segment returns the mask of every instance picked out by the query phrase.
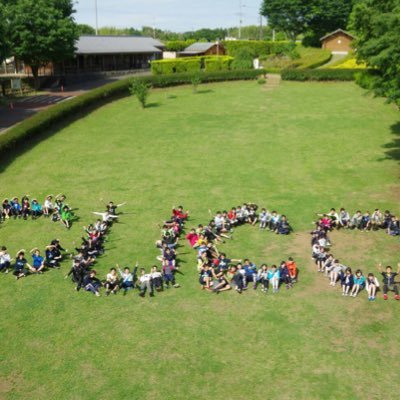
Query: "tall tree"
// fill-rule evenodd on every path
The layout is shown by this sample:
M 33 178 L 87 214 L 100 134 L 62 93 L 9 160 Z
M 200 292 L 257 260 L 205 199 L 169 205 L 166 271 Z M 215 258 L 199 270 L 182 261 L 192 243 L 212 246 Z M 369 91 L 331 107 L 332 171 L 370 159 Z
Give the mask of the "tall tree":
M 13 4 L 8 7 L 8 18 L 12 27 L 10 35 L 13 53 L 18 58 L 31 67 L 32 73 L 35 79 L 35 85 L 37 88 L 39 68 L 46 65 L 51 62 L 60 62 L 73 56 L 75 48 L 75 42 L 78 37 L 78 30 L 73 18 L 74 9 L 72 0 L 16 0 Z
M 360 0 L 355 6 L 351 18 L 351 26 L 356 33 L 357 39 L 355 44 L 357 49 L 357 58 L 361 61 L 366 62 L 368 66 L 373 68 L 379 72 L 375 77 L 374 82 L 374 89 L 377 94 L 387 97 L 389 101 L 393 101 L 400 105 L 400 0 Z
M 311 1 L 313 5 L 310 13 L 307 17 L 307 22 L 306 33 L 303 42 L 305 45 L 316 46 L 320 46 L 320 38 L 326 34 L 340 28 L 342 29 L 346 29 L 348 24 L 353 5 L 353 0 L 315 0 Z
M 10 50 L 8 38 L 8 22 L 6 17 L 6 13 L 5 4 L 0 0 L 0 64 L 9 54 Z
M 260 14 L 267 18 L 269 24 L 272 28 L 280 30 L 286 33 L 291 40 L 295 41 L 298 35 L 302 33 L 306 30 L 308 20 L 313 8 L 313 0 L 263 0 L 260 11 Z

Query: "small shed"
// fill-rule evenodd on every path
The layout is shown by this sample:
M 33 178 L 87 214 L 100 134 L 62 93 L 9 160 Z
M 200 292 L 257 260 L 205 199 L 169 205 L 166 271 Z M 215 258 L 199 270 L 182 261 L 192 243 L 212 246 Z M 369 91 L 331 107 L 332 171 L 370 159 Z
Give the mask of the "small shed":
M 179 57 L 198 56 L 219 55 L 221 56 L 226 55 L 226 49 L 222 44 L 218 42 L 214 43 L 210 42 L 197 42 L 187 47 L 186 49 L 179 53 Z
M 354 36 L 347 32 L 341 29 L 337 29 L 337 30 L 324 36 L 320 40 L 322 43 L 322 48 L 329 50 L 334 54 L 345 54 L 349 53 L 352 49 L 351 44 L 355 38 Z

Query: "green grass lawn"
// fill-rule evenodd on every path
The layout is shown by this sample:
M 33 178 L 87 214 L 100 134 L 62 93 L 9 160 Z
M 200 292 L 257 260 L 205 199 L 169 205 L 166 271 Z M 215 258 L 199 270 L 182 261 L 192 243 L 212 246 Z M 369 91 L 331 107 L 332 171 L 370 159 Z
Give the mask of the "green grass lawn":
M 257 262 L 277 263 L 291 255 L 297 259 L 301 270 L 300 281 L 294 290 L 266 296 L 259 291 L 239 295 L 233 292 L 216 295 L 199 291 L 194 252 L 185 244 L 179 248 L 183 276 L 177 276 L 181 287 L 142 301 L 136 293 L 98 298 L 83 292 L 76 293 L 70 281 L 62 279 L 71 264 L 67 261 L 60 270 L 15 281 L 11 275 L 0 275 L 1 325 L 0 398 L 13 399 L 365 399 L 394 398 L 399 389 L 399 306 L 394 300 L 369 303 L 364 292 L 359 298 L 344 298 L 315 272 L 310 260 L 309 235 L 315 213 L 344 205 L 348 210 L 382 208 L 399 213 L 398 152 L 392 151 L 399 114 L 382 100 L 371 98 L 353 84 L 285 83 L 272 92 L 252 82 L 201 86 L 195 95 L 190 87 L 152 91 L 149 108 L 142 111 L 133 97 L 111 103 L 70 124 L 23 154 L 12 154 L 1 163 L 1 196 L 26 195 L 43 199 L 46 194 L 66 193 L 80 220 L 69 230 L 42 218 L 36 221 L 8 221 L 0 226 L 0 244 L 6 244 L 13 254 L 21 248 L 43 247 L 56 236 L 69 250 L 82 234 L 82 227 L 95 219 L 91 211 L 102 211 L 107 201 L 128 202 L 121 217 L 108 236 L 105 254 L 96 266 L 102 278 L 114 263 L 152 265 L 158 253 L 153 244 L 160 234 L 156 224 L 169 217 L 171 206 L 181 204 L 192 212 L 187 227 L 208 221 L 208 210 L 226 209 L 247 200 L 287 214 L 296 232 L 289 237 L 281 237 L 246 226 L 235 231 L 233 240 L 222 247 L 231 257 L 248 257 Z M 351 266 L 372 272 L 377 262 L 398 263 L 399 241 L 382 233 L 341 232 L 333 235 L 333 254 Z

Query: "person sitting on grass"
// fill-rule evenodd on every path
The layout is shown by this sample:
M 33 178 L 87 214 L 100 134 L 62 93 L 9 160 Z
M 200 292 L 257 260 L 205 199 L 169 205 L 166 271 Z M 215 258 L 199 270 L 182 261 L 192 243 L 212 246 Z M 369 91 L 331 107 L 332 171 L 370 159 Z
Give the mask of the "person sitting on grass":
M 374 301 L 376 298 L 376 293 L 379 288 L 379 282 L 377 278 L 375 277 L 373 273 L 369 273 L 366 280 L 366 290 L 368 294 L 368 300 L 370 301 Z
M 27 220 L 28 216 L 30 216 L 31 212 L 31 208 L 30 204 L 29 199 L 27 196 L 23 196 L 21 202 L 22 200 L 21 209 L 21 213 L 24 220 Z
M 138 281 L 139 289 L 140 291 L 139 296 L 143 298 L 144 298 L 147 291 L 149 292 L 149 296 L 152 297 L 154 296 L 151 274 L 146 274 L 145 268 L 141 268 L 140 271 L 140 275 Z
M 279 268 L 280 276 L 280 280 L 282 284 L 285 284 L 287 290 L 288 289 L 293 288 L 293 286 L 289 271 L 289 270 L 285 261 L 282 261 Z
M 332 286 L 336 286 L 336 284 L 339 278 L 341 278 L 346 267 L 340 263 L 339 259 L 335 259 L 333 263 L 329 274 L 330 284 Z
M 128 290 L 134 289 L 134 274 L 131 273 L 129 267 L 125 267 L 123 271 L 120 268 L 118 264 L 117 263 L 117 267 L 121 278 L 120 285 L 124 295 L 126 294 Z
M 366 281 L 365 277 L 360 269 L 358 269 L 355 273 L 353 279 L 354 279 L 354 283 L 351 291 L 350 296 L 355 297 L 357 296 L 359 292 L 365 288 L 365 281 Z
M 11 211 L 15 220 L 17 218 L 21 218 L 22 212 L 22 208 L 17 197 L 14 197 L 11 202 L 11 207 L 12 205 Z
M 10 255 L 7 250 L 6 246 L 2 246 L 0 250 L 0 272 L 5 272 L 6 274 L 10 271 L 9 270 L 11 263 L 12 260 Z
M 387 233 L 392 236 L 396 236 L 400 235 L 400 222 L 398 217 L 394 216 L 393 215 L 389 223 L 388 224 Z
M 85 290 L 92 293 L 98 297 L 100 296 L 100 292 L 101 284 L 100 280 L 97 277 L 97 271 L 93 269 L 87 273 L 83 279 L 83 286 Z
M 279 269 L 277 269 L 276 265 L 272 265 L 270 269 L 268 271 L 268 279 L 273 289 L 273 293 L 277 293 L 279 290 L 280 277 L 280 273 Z
M 109 272 L 106 277 L 106 280 L 104 284 L 105 290 L 106 288 L 105 295 L 107 296 L 111 293 L 116 294 L 118 294 L 117 293 L 119 289 L 119 278 L 117 273 L 116 268 L 111 268 Z
M 269 287 L 268 268 L 267 264 L 262 264 L 260 269 L 258 271 L 257 276 L 257 280 L 261 285 L 262 289 L 261 290 L 266 293 L 268 292 Z
M 17 254 L 14 266 L 14 270 L 13 274 L 16 278 L 16 280 L 26 276 L 28 273 L 28 269 L 29 269 L 33 268 L 30 266 L 25 258 L 25 250 L 20 250 Z
M 192 248 L 196 247 L 199 237 L 199 236 L 194 228 L 193 227 L 187 235 L 186 234 L 186 239 L 188 240 L 190 245 Z
M 356 229 L 361 230 L 362 228 L 362 214 L 360 210 L 358 210 L 353 216 L 351 219 L 349 226 L 352 229 Z
M 371 217 L 371 228 L 373 231 L 377 231 L 381 226 L 383 222 L 383 215 L 381 211 L 377 208 L 376 208 L 372 214 Z
M 175 273 L 177 270 L 177 268 L 175 264 L 175 259 L 174 262 L 169 261 L 165 258 L 162 263 L 163 278 L 165 285 L 166 288 L 169 289 L 170 285 L 175 288 L 179 288 L 179 284 L 176 283 L 175 278 Z
M 244 288 L 243 275 L 241 269 L 242 271 L 242 266 L 240 263 L 236 266 L 232 266 L 230 269 L 228 274 L 230 278 L 231 283 L 233 284 L 236 291 L 240 294 L 243 292 Z
M 65 276 L 64 278 L 67 279 L 70 275 L 72 282 L 76 285 L 74 290 L 79 291 L 83 286 L 84 288 L 84 279 L 86 275 L 89 271 L 88 271 L 83 263 L 78 259 L 74 259 L 73 264 L 70 270 Z
M 122 204 L 114 204 L 111 200 L 106 206 L 106 212 L 107 212 L 111 215 L 116 215 L 116 212 L 117 208 L 121 207 L 126 204 L 126 202 L 120 203 Z
M 30 251 L 31 255 L 32 253 L 32 257 L 33 263 L 32 261 L 32 266 L 29 266 L 29 271 L 32 273 L 37 273 L 42 274 L 45 266 L 44 259 L 40 254 L 40 253 L 39 249 L 35 248 Z
M 66 204 L 62 209 L 61 214 L 61 221 L 64 226 L 68 229 L 72 228 L 71 227 L 72 221 L 72 213 L 70 209 Z
M 158 292 L 164 291 L 162 290 L 164 289 L 163 282 L 163 275 L 158 269 L 156 265 L 153 265 L 151 269 L 151 276 L 153 288 Z
M 201 268 L 199 272 L 199 282 L 201 286 L 202 289 L 209 290 L 209 292 L 212 288 L 212 284 L 213 278 L 212 270 L 209 264 L 204 264 Z
M 262 208 L 259 217 L 260 222 L 259 227 L 261 229 L 265 230 L 267 227 L 271 217 L 271 214 L 264 208 Z
M 242 270 L 243 271 L 243 275 L 244 289 L 247 289 L 248 284 L 251 282 L 253 285 L 253 289 L 256 290 L 257 288 L 257 268 L 255 264 L 249 261 L 251 260 L 245 258 Z
M 298 271 L 296 263 L 292 257 L 289 257 L 287 262 L 286 263 L 289 273 L 292 284 L 297 282 Z
M 285 215 L 282 215 L 281 219 L 278 221 L 277 226 L 275 232 L 278 234 L 284 235 L 288 235 L 291 231 L 292 229 Z
M 42 210 L 43 208 L 43 213 L 44 217 L 48 217 L 52 214 L 54 210 L 54 206 L 52 202 L 53 195 L 47 195 L 45 199 L 43 205 Z
M 224 271 L 222 271 L 215 273 L 213 270 L 213 276 L 217 281 L 215 285 L 213 287 L 213 292 L 217 294 L 221 292 L 231 290 L 231 286 L 226 276 Z
M 2 205 L 2 216 L 3 220 L 9 219 L 13 214 L 12 213 L 12 207 L 8 199 L 7 198 L 3 200 Z
M 343 275 L 341 276 L 342 294 L 344 296 L 349 296 L 354 284 L 354 278 L 352 273 L 351 268 L 347 267 Z
M 32 200 L 31 209 L 31 215 L 32 219 L 36 219 L 42 215 L 42 206 L 38 203 L 39 202 L 35 199 Z
M 377 267 L 383 278 L 383 296 L 384 300 L 388 300 L 388 292 L 391 291 L 395 293 L 394 299 L 399 300 L 400 300 L 398 286 L 395 281 L 396 277 L 400 272 L 400 263 L 398 264 L 398 268 L 397 273 L 393 271 L 391 266 L 387 266 L 385 270 L 386 271 L 383 271 L 381 262 Z
M 366 211 L 362 216 L 361 223 L 361 227 L 360 225 L 361 230 L 366 231 L 372 230 L 371 229 L 372 225 L 371 220 L 371 216 L 369 211 Z
M 274 232 L 277 230 L 278 224 L 280 220 L 280 216 L 276 211 L 272 211 L 269 223 L 269 230 L 270 230 Z
M 350 223 L 350 217 L 349 213 L 344 209 L 346 208 L 341 208 L 339 214 L 339 223 L 338 228 L 344 227 L 342 228 L 348 228 Z

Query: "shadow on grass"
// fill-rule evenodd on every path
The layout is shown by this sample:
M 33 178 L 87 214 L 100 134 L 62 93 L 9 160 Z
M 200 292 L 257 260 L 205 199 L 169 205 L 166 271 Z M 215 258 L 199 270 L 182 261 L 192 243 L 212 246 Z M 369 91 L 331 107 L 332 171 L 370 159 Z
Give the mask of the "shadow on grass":
M 0 168 L 0 174 L 6 171 L 8 167 L 12 165 L 13 161 L 27 152 L 43 141 L 44 141 L 60 131 L 60 130 L 64 129 L 79 119 L 85 118 L 98 109 L 114 101 L 124 97 L 125 96 L 114 96 L 94 104 L 85 108 L 81 111 L 67 117 L 61 122 L 55 123 L 52 127 L 45 130 L 39 134 L 35 134 L 33 137 L 27 138 L 22 142 L 20 142 L 11 149 L 10 148 L 0 149 L 0 155 L 1 159 Z M 46 110 L 41 111 L 46 113 Z
M 383 146 L 383 148 L 387 149 L 385 152 L 386 157 L 380 160 L 385 160 L 390 159 L 400 161 L 400 122 L 397 122 L 397 123 L 391 126 L 391 131 L 394 136 L 392 142 L 388 143 Z
M 214 90 L 210 89 L 201 89 L 199 90 L 198 90 L 194 93 L 198 94 L 201 94 L 214 93 Z
M 148 103 L 145 108 L 156 108 L 161 106 L 161 103 L 157 102 L 152 102 L 154 103 Z

